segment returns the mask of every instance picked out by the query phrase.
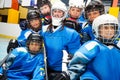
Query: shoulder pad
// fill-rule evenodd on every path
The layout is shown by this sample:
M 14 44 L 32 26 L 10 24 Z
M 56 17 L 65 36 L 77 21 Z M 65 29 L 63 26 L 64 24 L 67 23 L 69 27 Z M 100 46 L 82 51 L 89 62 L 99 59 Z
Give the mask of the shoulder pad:
M 90 41 L 89 43 L 84 46 L 88 51 L 92 49 L 96 46 L 98 45 L 98 43 L 94 41 Z
M 18 52 L 27 52 L 26 48 L 22 47 L 17 47 L 19 48 L 16 48 Z

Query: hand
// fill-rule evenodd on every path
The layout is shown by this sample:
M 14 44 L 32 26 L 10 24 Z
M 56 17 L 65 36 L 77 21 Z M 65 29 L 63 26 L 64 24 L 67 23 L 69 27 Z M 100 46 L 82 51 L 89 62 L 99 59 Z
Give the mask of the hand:
M 0 73 L 0 80 L 3 76 L 2 73 L 1 75 Z
M 64 71 L 62 73 L 58 73 L 54 79 L 52 80 L 70 80 L 70 77 L 68 73 Z

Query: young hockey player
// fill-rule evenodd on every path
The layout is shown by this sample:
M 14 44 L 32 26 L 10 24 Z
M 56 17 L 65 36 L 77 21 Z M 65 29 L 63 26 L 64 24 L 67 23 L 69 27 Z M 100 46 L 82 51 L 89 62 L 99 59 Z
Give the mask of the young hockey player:
M 57 2 L 55 2 L 52 6 L 51 10 L 52 20 L 52 24 L 51 24 L 48 26 L 43 26 L 44 29 L 43 34 L 46 51 L 47 59 L 48 66 L 48 70 L 49 80 L 53 80 L 53 78 L 54 78 L 56 74 L 60 74 L 61 73 L 63 69 L 62 66 L 63 50 L 65 50 L 70 54 L 74 55 L 75 51 L 80 47 L 80 37 L 78 33 L 74 30 L 64 26 L 64 22 L 63 22 L 66 17 L 67 13 L 67 9 L 65 4 L 63 2 L 59 1 Z
M 42 19 L 42 21 L 43 25 L 47 25 L 51 23 L 51 2 L 48 0 L 38 0 L 37 3 L 38 8 L 40 12 L 40 16 Z
M 120 33 L 119 32 L 119 27 L 117 18 L 109 14 L 104 14 L 96 18 L 93 22 L 92 27 L 93 25 L 94 34 L 96 39 L 94 40 L 89 41 L 82 45 L 74 55 L 69 65 L 68 72 L 70 76 L 70 80 L 77 80 L 79 77 L 79 80 L 119 80 L 120 78 L 119 73 L 120 75 L 120 61 L 119 63 L 120 57 L 120 51 L 113 42 L 118 38 Z
M 51 11 L 51 4 L 49 0 L 37 0 L 37 5 L 38 11 L 40 14 L 40 16 L 39 16 L 42 20 L 42 24 L 45 25 L 47 25 L 51 23 L 51 13 L 50 15 Z M 22 21 L 19 23 L 21 30 L 26 30 L 28 28 L 27 25 L 28 24 L 27 20 L 23 20 L 25 21 Z
M 85 20 L 82 15 L 83 11 L 83 6 L 84 8 L 83 1 L 81 0 L 82 1 L 78 0 L 69 0 L 69 7 L 68 12 L 68 16 L 65 21 L 65 25 L 68 27 L 75 29 L 76 31 L 80 33 L 82 26 L 82 24 Z
M 4 69 L 4 73 L 2 72 L 1 72 L 5 77 L 6 75 L 6 79 L 1 78 L 3 79 L 0 80 L 7 80 L 5 79 L 10 80 L 44 80 L 45 73 L 44 70 L 44 63 L 43 48 L 43 38 L 38 34 L 31 34 L 28 38 L 26 42 L 26 47 L 20 47 L 13 50 L 10 54 L 7 60 L 6 61 L 4 66 L 3 66 L 5 70 Z
M 26 30 L 22 30 L 20 34 L 17 39 L 17 41 L 15 40 L 10 40 L 9 44 L 7 48 L 7 49 L 8 54 L 11 48 L 15 48 L 15 46 L 21 46 L 25 46 L 27 37 L 32 33 L 35 33 L 42 34 L 42 29 L 41 31 L 42 26 L 42 22 L 40 18 L 40 14 L 36 11 L 32 11 L 28 13 L 27 16 L 27 21 L 28 25 L 27 23 L 27 29 Z M 20 45 L 18 45 L 18 44 L 19 44 Z
M 93 40 L 95 38 L 92 32 L 92 23 L 95 18 L 105 13 L 104 7 L 103 3 L 99 0 L 94 0 L 90 2 L 85 8 L 85 13 L 84 11 L 85 15 L 85 16 L 88 22 L 86 24 L 86 22 L 82 25 L 81 36 L 82 34 L 81 42 L 82 44 L 88 41 L 89 40 Z

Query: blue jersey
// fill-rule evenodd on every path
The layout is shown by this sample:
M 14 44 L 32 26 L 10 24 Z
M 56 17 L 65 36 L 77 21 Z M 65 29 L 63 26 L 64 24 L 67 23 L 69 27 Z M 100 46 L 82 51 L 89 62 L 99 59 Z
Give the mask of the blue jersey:
M 71 78 L 72 80 L 76 80 L 76 78 L 78 78 L 81 74 L 80 80 L 88 79 L 93 80 L 120 80 L 120 61 L 119 63 L 120 57 L 120 50 L 113 46 L 107 46 L 98 42 L 94 41 L 90 41 L 84 44 L 80 48 L 75 54 L 69 66 L 70 66 L 69 70 L 71 73 Z M 87 67 L 86 65 L 87 63 Z M 84 75 L 83 73 L 84 71 Z
M 57 31 L 53 32 L 48 31 L 44 31 L 43 36 L 44 37 L 44 41 L 46 49 L 47 54 L 48 68 L 49 68 L 56 71 L 62 71 L 62 62 L 63 54 L 62 50 L 65 50 L 69 53 L 74 54 L 76 50 L 80 47 L 80 37 L 78 33 L 74 30 L 67 27 L 62 28 L 61 26 Z
M 90 40 L 94 40 L 95 38 L 94 33 L 92 29 L 92 25 L 87 22 L 84 22 L 82 25 L 81 34 L 82 38 L 81 36 L 81 44 L 82 44 Z
M 42 52 L 39 53 L 35 55 L 31 55 L 27 50 L 27 49 L 23 47 L 19 47 L 19 48 L 14 49 L 10 55 L 6 63 L 7 67 L 6 73 L 7 75 L 8 80 L 15 80 L 13 79 L 17 80 L 15 79 L 24 80 L 32 80 L 30 79 L 35 80 L 33 79 L 38 80 L 44 80 L 44 74 L 45 76 L 44 69 L 44 57 Z
M 37 32 L 36 32 L 31 29 L 25 29 L 27 30 L 22 30 L 20 34 L 17 39 L 20 46 L 21 46 L 25 47 L 26 45 L 26 41 L 28 37 L 31 33 L 37 33 L 41 35 L 42 35 L 42 31 L 41 30 Z
M 92 25 L 87 23 L 85 24 L 87 25 L 82 28 L 81 33 L 87 33 L 90 37 L 91 39 L 89 40 L 94 40 L 95 38 L 95 37 L 92 30 Z

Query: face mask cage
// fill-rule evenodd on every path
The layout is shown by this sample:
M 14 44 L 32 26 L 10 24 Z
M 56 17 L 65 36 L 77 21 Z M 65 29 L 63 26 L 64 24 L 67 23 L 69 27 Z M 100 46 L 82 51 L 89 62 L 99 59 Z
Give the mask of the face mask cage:
M 114 42 L 119 36 L 119 32 L 118 25 L 116 24 L 111 23 L 109 24 L 103 24 L 99 26 L 98 31 L 98 38 L 96 38 L 104 44 L 108 44 L 106 45 L 110 44 L 114 44 Z M 112 31 L 109 31 L 108 35 L 111 36 L 112 35 L 111 32 L 114 32 L 114 35 L 109 39 L 102 36 L 101 35 L 99 29 L 100 31 L 100 27 L 103 27 L 108 28 L 105 26 L 113 27 L 114 31 L 110 30 Z

